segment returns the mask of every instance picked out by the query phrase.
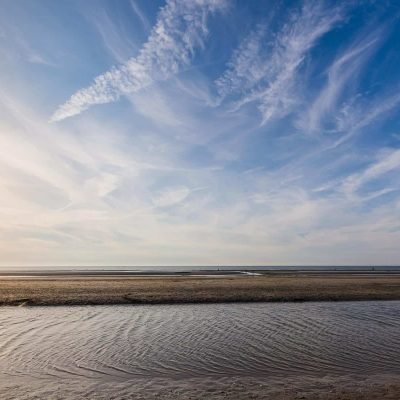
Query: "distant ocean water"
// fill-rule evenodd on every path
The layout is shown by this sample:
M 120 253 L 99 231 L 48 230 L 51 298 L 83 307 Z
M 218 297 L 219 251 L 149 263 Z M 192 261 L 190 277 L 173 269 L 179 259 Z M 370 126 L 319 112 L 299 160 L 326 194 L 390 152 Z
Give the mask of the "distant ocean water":
M 0 267 L 0 273 L 19 272 L 55 272 L 62 271 L 75 272 L 89 271 L 94 272 L 98 271 L 117 272 L 162 272 L 166 273 L 181 272 L 212 271 L 247 271 L 251 270 L 258 271 L 266 270 L 275 271 L 355 271 L 381 272 L 385 271 L 400 272 L 400 266 L 376 266 L 372 265 L 358 266 L 309 266 L 305 265 L 299 266 L 234 266 L 221 266 L 217 265 L 211 266 L 106 266 L 84 266 L 75 265 L 71 266 L 52 266 L 22 267 L 18 266 L 12 267 Z
M 0 398 L 43 398 L 50 393 L 56 397 L 63 387 L 62 399 L 88 398 L 103 385 L 113 389 L 113 399 L 121 399 L 140 382 L 141 390 L 153 387 L 160 380 L 195 379 L 199 382 L 227 377 L 264 377 L 268 379 L 284 376 L 298 376 L 315 377 L 327 375 L 361 374 L 400 374 L 400 301 L 384 302 L 350 302 L 338 303 L 234 304 L 159 306 L 105 306 L 30 308 L 6 307 L 0 309 Z

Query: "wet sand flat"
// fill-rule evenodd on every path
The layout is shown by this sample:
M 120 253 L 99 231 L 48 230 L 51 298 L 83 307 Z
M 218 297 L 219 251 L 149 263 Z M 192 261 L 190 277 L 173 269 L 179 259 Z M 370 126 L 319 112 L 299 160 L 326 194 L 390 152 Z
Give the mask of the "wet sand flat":
M 328 301 L 385 300 L 400 300 L 400 274 L 360 274 L 354 273 L 328 274 L 309 273 L 275 274 L 256 276 L 161 276 L 85 276 L 81 275 L 21 277 L 0 277 L 0 305 L 95 305 L 118 304 L 172 304 L 195 303 L 253 302 Z
M 176 380 L 156 379 L 149 381 L 141 379 L 100 384 L 96 382 L 83 382 L 71 380 L 59 382 L 57 393 L 50 389 L 53 385 L 46 385 L 47 381 L 43 380 L 41 385 L 33 385 L 32 389 L 35 394 L 28 390 L 22 395 L 15 396 L 25 384 L 17 380 L 8 380 L 0 392 L 3 400 L 35 400 L 42 398 L 53 400 L 59 399 L 134 400 L 138 399 L 147 400 L 222 400 L 226 399 L 237 400 L 376 400 L 398 400 L 400 396 L 400 377 L 391 375 L 379 375 L 375 376 L 347 376 L 314 378 L 304 377 L 295 377 L 276 379 L 248 378 L 225 378 L 215 379 L 209 378 Z M 123 394 L 116 395 L 116 391 Z
M 373 301 L 338 303 L 328 302 L 306 303 L 255 303 L 151 306 L 57 307 L 2 307 L 0 336 L 2 360 L 0 370 L 0 398 L 5 400 L 70 399 L 124 400 L 131 399 L 197 400 L 248 399 L 292 400 L 351 400 L 400 399 L 399 319 L 398 312 L 400 302 Z

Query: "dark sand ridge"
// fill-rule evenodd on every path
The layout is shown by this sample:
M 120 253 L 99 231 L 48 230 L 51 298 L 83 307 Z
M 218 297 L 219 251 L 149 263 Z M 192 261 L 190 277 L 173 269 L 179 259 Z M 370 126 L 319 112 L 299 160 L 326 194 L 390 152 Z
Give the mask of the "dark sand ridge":
M 219 276 L 215 277 L 205 276 L 123 276 L 84 276 L 80 275 L 21 277 L 0 277 L 0 305 L 95 305 L 118 304 L 171 304 L 194 303 L 311 301 L 396 300 L 400 300 L 400 274 L 345 273 L 335 274 L 312 273 L 280 274 L 275 273 L 258 276 Z

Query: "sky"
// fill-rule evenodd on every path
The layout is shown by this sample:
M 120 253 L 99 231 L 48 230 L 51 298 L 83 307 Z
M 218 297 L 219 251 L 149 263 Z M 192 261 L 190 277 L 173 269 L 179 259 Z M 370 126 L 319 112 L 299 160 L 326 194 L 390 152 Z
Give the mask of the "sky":
M 174 265 L 400 265 L 400 2 L 394 1 L 165 0 L 68 0 L 2 0 L 0 4 L 0 266 L 151 266 Z

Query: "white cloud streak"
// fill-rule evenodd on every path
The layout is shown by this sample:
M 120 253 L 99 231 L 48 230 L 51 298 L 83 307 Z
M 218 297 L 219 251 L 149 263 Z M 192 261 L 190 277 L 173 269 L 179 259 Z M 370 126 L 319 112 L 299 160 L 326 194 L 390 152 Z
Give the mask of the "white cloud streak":
M 135 0 L 131 0 L 130 3 L 132 9 L 138 18 L 141 22 L 143 26 L 146 30 L 150 30 L 151 27 L 149 22 L 147 18 Z
M 256 30 L 252 31 L 242 42 L 239 46 L 233 53 L 231 60 L 228 64 L 228 68 L 224 74 L 219 78 L 215 82 L 219 96 L 222 99 L 233 93 L 241 92 L 245 90 L 251 90 L 256 83 L 262 80 L 267 72 L 268 65 L 262 56 L 263 42 L 266 32 L 266 27 L 263 25 L 259 25 Z
M 125 33 L 124 25 L 115 23 L 111 16 L 106 9 L 99 8 L 98 10 L 90 10 L 90 12 L 86 12 L 84 15 L 95 28 L 98 33 L 105 48 L 112 57 L 119 63 L 125 62 L 135 52 L 140 48 L 140 44 Z
M 357 80 L 357 74 L 365 65 L 366 59 L 371 55 L 373 50 L 378 42 L 378 33 L 372 37 L 368 37 L 358 44 L 353 46 L 337 59 L 330 67 L 327 72 L 328 80 L 326 85 L 314 101 L 299 125 L 308 133 L 319 132 L 321 129 L 321 123 L 326 115 L 335 109 L 346 85 L 352 80 L 354 84 Z
M 383 175 L 395 170 L 400 169 L 400 149 L 395 149 L 397 150 L 392 150 L 386 153 L 382 158 L 366 168 L 363 172 L 351 175 L 344 182 L 342 188 L 344 193 L 346 193 L 350 197 L 354 195 L 362 186 L 371 181 L 375 179 L 379 178 Z
M 217 89 L 221 99 L 239 93 L 239 98 L 235 102 L 235 110 L 251 102 L 256 102 L 262 115 L 262 123 L 266 123 L 270 119 L 287 115 L 297 101 L 295 90 L 297 74 L 308 53 L 316 44 L 321 37 L 332 29 L 337 23 L 343 19 L 343 10 L 339 8 L 328 8 L 323 6 L 322 2 L 306 1 L 300 10 L 292 13 L 285 24 L 271 44 L 265 34 L 265 28 L 259 28 L 248 36 L 234 53 L 227 70 L 216 82 Z
M 384 116 L 399 107 L 400 103 L 400 96 L 399 92 L 394 94 L 382 96 L 376 100 L 368 103 L 367 104 L 344 107 L 342 109 L 337 122 L 337 130 L 346 134 L 332 144 L 329 148 L 335 148 L 352 138 L 353 136 L 362 131 L 362 129 L 380 120 Z
M 84 111 L 93 105 L 106 103 L 115 101 L 122 95 L 136 92 L 148 86 L 154 82 L 166 80 L 180 71 L 183 66 L 189 65 L 196 49 L 204 46 L 204 41 L 208 33 L 207 24 L 207 19 L 209 15 L 223 9 L 226 5 L 225 0 L 187 0 L 183 1 L 169 0 L 165 6 L 159 11 L 157 22 L 153 28 L 147 41 L 140 51 L 138 56 L 129 60 L 125 63 L 95 78 L 94 83 L 90 86 L 80 90 L 76 93 L 64 104 L 59 107 L 51 117 L 50 122 L 59 121 L 78 114 Z

